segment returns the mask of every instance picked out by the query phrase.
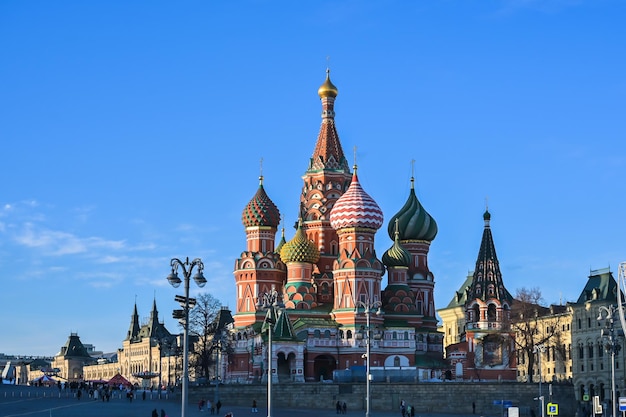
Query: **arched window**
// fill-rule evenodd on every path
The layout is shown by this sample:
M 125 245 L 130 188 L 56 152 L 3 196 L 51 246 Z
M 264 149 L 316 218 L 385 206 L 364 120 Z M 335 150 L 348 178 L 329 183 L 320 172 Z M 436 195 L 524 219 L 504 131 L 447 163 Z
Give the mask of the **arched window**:
M 400 365 L 400 358 L 397 356 L 395 356 L 394 359 L 394 367 L 399 367 Z

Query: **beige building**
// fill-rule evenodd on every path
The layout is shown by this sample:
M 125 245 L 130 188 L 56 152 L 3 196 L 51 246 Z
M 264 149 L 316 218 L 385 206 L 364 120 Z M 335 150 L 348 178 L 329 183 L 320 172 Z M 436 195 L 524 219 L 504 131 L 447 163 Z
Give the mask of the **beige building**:
M 82 369 L 85 381 L 108 380 L 119 373 L 130 382 L 135 385 L 146 387 L 171 386 L 176 384 L 182 376 L 182 351 L 180 347 L 182 344 L 179 335 L 172 335 L 159 320 L 155 301 L 147 323 L 140 325 L 137 309 L 135 305 L 127 335 L 116 355 L 109 359 L 101 359 L 90 364 L 86 364 Z
M 616 309 L 617 295 L 617 283 L 608 267 L 607 269 L 592 271 L 576 303 L 571 304 L 573 311 L 571 326 L 572 330 L 572 373 L 577 399 L 582 400 L 589 396 L 599 395 L 601 401 L 607 401 L 611 398 L 612 374 L 611 333 L 610 329 L 614 328 L 614 346 L 620 346 L 615 348 L 615 385 L 617 398 L 625 393 L 626 380 L 624 371 L 626 364 L 624 356 L 624 340 L 620 322 Z M 611 312 L 616 313 L 611 316 L 606 314 Z
M 53 359 L 51 367 L 56 370 L 55 375 L 68 382 L 72 382 L 83 381 L 83 370 L 85 366 L 96 362 L 96 359 L 90 356 L 87 350 L 81 342 L 77 333 L 71 333 L 66 343 L 61 349 L 59 353 Z
M 534 356 L 534 366 L 532 370 L 528 369 L 529 363 L 525 349 L 518 349 L 518 381 L 523 382 L 572 383 L 572 335 L 571 328 L 573 309 L 572 305 L 567 305 L 552 305 L 548 308 L 534 305 L 533 314 L 533 339 L 535 343 L 529 345 L 534 350 L 530 353 Z M 524 339 L 523 334 L 517 334 L 518 341 Z

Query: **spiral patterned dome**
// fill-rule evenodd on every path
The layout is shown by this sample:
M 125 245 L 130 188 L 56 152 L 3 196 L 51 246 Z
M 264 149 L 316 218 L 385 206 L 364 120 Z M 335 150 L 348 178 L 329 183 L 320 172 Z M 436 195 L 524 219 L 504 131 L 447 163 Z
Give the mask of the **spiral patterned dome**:
M 434 219 L 423 207 L 415 195 L 414 186 L 414 179 L 411 177 L 411 188 L 409 197 L 404 205 L 397 214 L 392 217 L 388 225 L 388 233 L 390 238 L 394 240 L 394 229 L 395 221 L 398 220 L 399 236 L 401 241 L 410 240 L 417 240 L 432 241 L 436 237 L 438 230 L 437 224 Z
M 383 215 L 382 211 L 375 201 L 363 190 L 358 180 L 356 167 L 354 167 L 354 171 L 351 183 L 347 190 L 336 202 L 330 213 L 330 222 L 332 227 L 336 230 L 347 228 L 358 227 L 374 229 L 379 229 L 383 223 Z
M 266 193 L 263 186 L 263 177 L 260 177 L 260 183 L 257 192 L 244 209 L 242 215 L 242 222 L 245 227 L 266 226 L 277 227 L 280 221 L 280 213 L 278 209 Z
M 395 238 L 394 242 L 391 248 L 389 249 L 383 254 L 382 261 L 387 267 L 409 267 L 411 260 L 411 254 L 400 244 L 399 237 L 398 225 L 398 221 L 396 218 L 395 225 L 396 225 Z
M 280 251 L 280 257 L 284 263 L 295 262 L 315 263 L 319 260 L 320 254 L 318 249 L 313 242 L 308 239 L 301 226 L 301 222 L 299 222 L 297 231 L 294 237 L 283 245 Z

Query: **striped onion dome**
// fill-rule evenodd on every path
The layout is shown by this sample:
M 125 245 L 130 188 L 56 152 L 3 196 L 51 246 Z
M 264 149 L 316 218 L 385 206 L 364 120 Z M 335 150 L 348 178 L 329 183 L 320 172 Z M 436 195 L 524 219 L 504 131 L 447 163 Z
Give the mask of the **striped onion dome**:
M 245 227 L 266 226 L 277 227 L 280 221 L 280 213 L 278 209 L 266 193 L 263 186 L 263 177 L 259 178 L 260 182 L 259 187 L 256 193 L 244 209 L 242 215 L 242 222 Z
M 350 186 L 347 190 L 336 202 L 330 213 L 330 222 L 332 227 L 336 230 L 347 228 L 358 227 L 374 229 L 379 229 L 383 223 L 383 215 L 382 211 L 375 201 L 363 190 L 358 180 L 356 165 L 353 171 L 353 175 Z
M 411 254 L 400 244 L 399 237 L 398 225 L 398 221 L 396 218 L 395 225 L 396 225 L 395 238 L 394 242 L 391 248 L 389 249 L 383 254 L 382 261 L 387 267 L 408 267 L 411 263 Z
M 313 242 L 308 239 L 302 228 L 301 220 L 298 225 L 298 228 L 294 237 L 283 245 L 280 251 L 280 257 L 284 263 L 295 262 L 315 263 L 320 259 L 320 254 L 318 249 Z
M 394 239 L 394 229 L 395 221 L 398 220 L 398 225 L 400 241 L 411 240 L 433 241 L 436 236 L 438 231 L 437 225 L 434 219 L 423 207 L 415 195 L 414 184 L 414 178 L 411 178 L 411 188 L 409 197 L 404 205 L 397 214 L 392 217 L 388 225 L 388 234 L 391 239 Z

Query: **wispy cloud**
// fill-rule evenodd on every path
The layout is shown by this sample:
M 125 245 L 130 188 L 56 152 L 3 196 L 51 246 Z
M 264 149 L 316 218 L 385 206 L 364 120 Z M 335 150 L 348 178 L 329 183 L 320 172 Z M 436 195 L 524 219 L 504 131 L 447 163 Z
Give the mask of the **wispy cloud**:
M 41 248 L 47 256 L 58 256 L 84 253 L 93 250 L 100 250 L 105 249 L 120 250 L 126 247 L 125 241 L 121 240 L 108 240 L 97 237 L 91 237 L 83 238 L 67 232 L 38 228 L 34 223 L 26 223 L 21 230 L 14 235 L 14 241 L 21 245 L 31 248 Z

